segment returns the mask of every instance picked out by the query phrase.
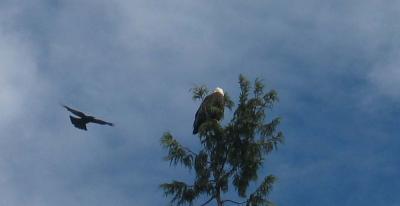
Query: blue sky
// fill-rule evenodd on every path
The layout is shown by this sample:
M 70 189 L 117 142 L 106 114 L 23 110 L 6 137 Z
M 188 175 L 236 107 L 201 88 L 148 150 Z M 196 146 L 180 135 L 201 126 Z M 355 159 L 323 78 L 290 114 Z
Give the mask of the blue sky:
M 198 139 L 191 135 L 192 123 L 199 102 L 193 102 L 188 91 L 194 84 L 206 84 L 211 88 L 221 86 L 236 100 L 239 91 L 237 79 L 240 72 L 251 79 L 261 77 L 267 86 L 278 90 L 280 101 L 271 114 L 284 118 L 281 127 L 287 139 L 277 152 L 270 155 L 261 174 L 274 174 L 279 177 L 270 199 L 279 205 L 383 205 L 392 206 L 400 204 L 399 157 L 400 69 L 400 25 L 400 2 L 388 0 L 384 1 L 361 0 L 324 2 L 314 0 L 296 1 L 172 1 L 38 0 L 33 1 L 13 0 L 0 0 L 0 138 L 0 205 L 24 206 L 71 205 L 122 205 L 168 205 L 158 184 L 175 179 L 190 179 L 192 174 L 181 168 L 172 168 L 161 159 L 165 154 L 159 143 L 162 133 L 169 130 L 185 145 L 196 147 Z M 73 128 L 60 102 L 116 123 L 114 128 L 90 125 L 87 133 Z

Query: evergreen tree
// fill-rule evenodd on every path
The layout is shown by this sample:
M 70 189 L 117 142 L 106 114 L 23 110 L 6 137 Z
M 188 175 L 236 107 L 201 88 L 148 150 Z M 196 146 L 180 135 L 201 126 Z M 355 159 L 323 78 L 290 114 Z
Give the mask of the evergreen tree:
M 189 169 L 195 171 L 195 177 L 193 183 L 187 183 L 180 181 L 174 181 L 160 185 L 166 196 L 171 196 L 171 205 L 193 205 L 194 201 L 202 194 L 209 198 L 201 206 L 207 205 L 214 201 L 219 206 L 227 205 L 225 203 L 250 206 L 268 206 L 273 204 L 267 198 L 277 177 L 272 175 L 266 176 L 254 191 L 248 194 L 248 188 L 251 182 L 256 182 L 258 178 L 258 173 L 267 155 L 276 148 L 278 144 L 283 142 L 283 133 L 276 130 L 281 119 L 275 118 L 265 124 L 267 111 L 278 101 L 277 94 L 273 89 L 265 94 L 263 82 L 256 78 L 253 86 L 244 76 L 239 75 L 239 83 L 241 91 L 237 107 L 230 122 L 225 126 L 214 120 L 209 120 L 200 126 L 198 135 L 201 145 L 200 151 L 195 152 L 180 144 L 169 132 L 165 133 L 161 139 L 162 146 L 168 150 L 168 155 L 164 158 L 173 165 L 180 164 Z M 193 100 L 201 100 L 208 94 L 208 89 L 204 86 L 192 88 Z M 234 188 L 239 196 L 238 200 L 226 199 L 223 196 L 230 188 Z M 225 107 L 232 110 L 234 105 L 229 96 L 225 93 Z

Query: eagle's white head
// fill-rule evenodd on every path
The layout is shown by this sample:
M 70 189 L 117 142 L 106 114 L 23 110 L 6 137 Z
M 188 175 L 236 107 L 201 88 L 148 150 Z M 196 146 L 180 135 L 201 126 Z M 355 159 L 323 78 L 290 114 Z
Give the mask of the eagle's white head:
M 215 92 L 217 92 L 223 95 L 224 97 L 224 92 L 222 88 L 218 87 L 216 87 L 214 91 Z

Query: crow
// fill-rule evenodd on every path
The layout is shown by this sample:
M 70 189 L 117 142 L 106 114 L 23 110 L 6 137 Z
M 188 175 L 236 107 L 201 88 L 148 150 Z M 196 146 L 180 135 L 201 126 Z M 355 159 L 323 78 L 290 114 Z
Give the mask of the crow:
M 99 124 L 104 125 L 114 126 L 114 124 L 98 119 L 92 116 L 88 116 L 84 114 L 85 113 L 73 109 L 65 105 L 61 105 L 65 108 L 70 112 L 79 117 L 79 118 L 71 116 L 70 117 L 71 122 L 75 127 L 83 130 L 87 130 L 86 125 L 88 123 L 95 123 Z

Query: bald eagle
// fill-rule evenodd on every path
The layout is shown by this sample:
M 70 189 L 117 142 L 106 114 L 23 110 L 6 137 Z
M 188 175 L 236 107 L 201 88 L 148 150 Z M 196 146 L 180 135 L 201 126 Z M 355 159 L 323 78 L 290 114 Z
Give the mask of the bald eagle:
M 86 125 L 88 123 L 97 123 L 97 124 L 113 126 L 114 124 L 96 118 L 92 116 L 88 116 L 84 114 L 85 113 L 73 109 L 67 106 L 63 105 L 61 105 L 65 108 L 70 112 L 79 117 L 79 118 L 71 116 L 70 117 L 71 122 L 75 127 L 83 130 L 87 130 Z
M 205 122 L 210 119 L 213 119 L 218 121 L 223 118 L 224 112 L 224 104 L 225 106 L 224 97 L 224 93 L 222 89 L 218 87 L 217 87 L 212 94 L 209 95 L 205 97 L 205 98 L 198 109 L 195 115 L 195 119 L 193 125 L 193 134 L 197 134 L 198 132 L 199 127 Z

